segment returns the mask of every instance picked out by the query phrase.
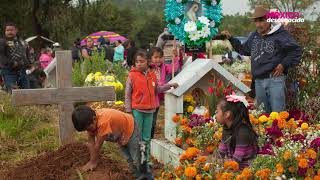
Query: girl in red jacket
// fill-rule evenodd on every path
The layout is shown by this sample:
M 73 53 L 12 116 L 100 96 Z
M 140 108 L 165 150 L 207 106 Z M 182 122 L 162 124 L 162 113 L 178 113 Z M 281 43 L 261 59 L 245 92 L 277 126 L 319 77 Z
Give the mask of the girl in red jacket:
M 150 146 L 151 134 L 153 119 L 153 114 L 156 109 L 156 98 L 158 92 L 163 92 L 170 89 L 172 87 L 176 88 L 179 84 L 165 84 L 162 86 L 158 86 L 157 79 L 155 72 L 149 69 L 149 63 L 150 59 L 147 58 L 147 52 L 143 50 L 139 50 L 136 54 L 134 58 L 134 65 L 129 73 L 128 78 L 126 83 L 125 98 L 125 104 L 127 113 L 132 113 L 135 120 L 139 126 L 141 138 L 142 142 L 144 143 L 146 148 L 145 151 L 146 157 L 140 159 L 144 159 L 148 162 L 150 162 Z

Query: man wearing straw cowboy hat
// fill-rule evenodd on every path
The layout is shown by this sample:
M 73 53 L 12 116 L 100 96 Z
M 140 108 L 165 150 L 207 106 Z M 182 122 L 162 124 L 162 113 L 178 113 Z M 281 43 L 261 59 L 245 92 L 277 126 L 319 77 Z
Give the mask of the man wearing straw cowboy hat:
M 266 15 L 270 12 L 261 6 L 257 6 L 254 11 L 252 18 L 256 27 L 256 31 L 250 35 L 247 41 L 241 45 L 240 41 L 232 37 L 227 30 L 220 33 L 228 38 L 235 50 L 241 54 L 251 56 L 251 65 L 252 73 L 255 85 L 255 90 L 257 102 L 259 104 L 263 103 L 265 111 L 269 113 L 273 111 L 277 112 L 284 111 L 285 107 L 286 85 L 285 86 L 286 74 L 288 73 L 288 69 L 297 65 L 300 63 L 302 52 L 300 47 L 290 34 L 287 32 L 281 24 L 271 23 L 267 22 Z

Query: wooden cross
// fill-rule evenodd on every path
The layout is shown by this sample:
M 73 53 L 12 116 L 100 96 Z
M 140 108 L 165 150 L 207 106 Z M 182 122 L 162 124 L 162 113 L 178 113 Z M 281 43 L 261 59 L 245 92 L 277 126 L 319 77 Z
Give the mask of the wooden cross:
M 56 54 L 57 63 L 56 68 L 56 74 L 57 88 L 40 89 L 18 90 L 13 90 L 12 95 L 13 93 L 12 103 L 17 106 L 41 104 L 42 105 L 54 104 L 58 104 L 59 108 L 59 137 L 61 144 L 65 144 L 70 143 L 74 141 L 74 132 L 75 132 L 71 118 L 73 109 L 73 103 L 78 102 L 84 102 L 107 101 L 115 101 L 115 96 L 114 87 L 110 86 L 102 87 L 72 87 L 72 64 L 71 51 L 57 51 Z

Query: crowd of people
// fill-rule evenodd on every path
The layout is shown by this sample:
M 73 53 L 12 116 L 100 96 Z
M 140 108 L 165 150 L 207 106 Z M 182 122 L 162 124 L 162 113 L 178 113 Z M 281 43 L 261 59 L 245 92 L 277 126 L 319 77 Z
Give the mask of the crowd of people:
M 52 54 L 52 49 L 42 48 L 39 57 L 36 53 L 34 49 L 28 45 L 29 44 L 17 35 L 18 31 L 17 26 L 13 23 L 7 23 L 4 28 L 5 30 L 5 36 L 0 39 L 0 88 L 5 91 L 11 93 L 13 89 L 29 89 L 44 88 L 44 82 L 47 76 L 43 70 L 44 70 L 53 59 Z
M 74 43 L 74 45 L 71 50 L 72 50 L 72 56 L 73 62 L 77 62 L 84 58 L 87 59 L 91 59 L 91 58 L 95 53 L 99 53 L 99 54 L 104 56 L 104 59 L 109 61 L 113 63 L 119 63 L 123 66 L 129 68 L 132 66 L 133 58 L 138 49 L 137 49 L 134 41 L 130 40 L 123 42 L 121 40 L 117 40 L 111 43 L 109 39 L 107 39 L 102 36 L 97 39 L 96 45 L 93 38 L 89 37 L 85 39 L 86 44 L 83 46 L 80 45 L 80 39 L 77 39 Z

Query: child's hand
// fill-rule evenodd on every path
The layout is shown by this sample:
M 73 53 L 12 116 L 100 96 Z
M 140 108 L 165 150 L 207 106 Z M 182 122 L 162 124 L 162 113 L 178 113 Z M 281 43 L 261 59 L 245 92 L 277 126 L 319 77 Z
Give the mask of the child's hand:
M 175 89 L 180 86 L 176 83 L 172 83 L 171 85 L 170 83 L 170 87 L 173 87 Z
M 93 162 L 89 161 L 87 164 L 80 168 L 81 171 L 84 172 L 91 171 L 95 169 L 97 165 L 97 162 Z

